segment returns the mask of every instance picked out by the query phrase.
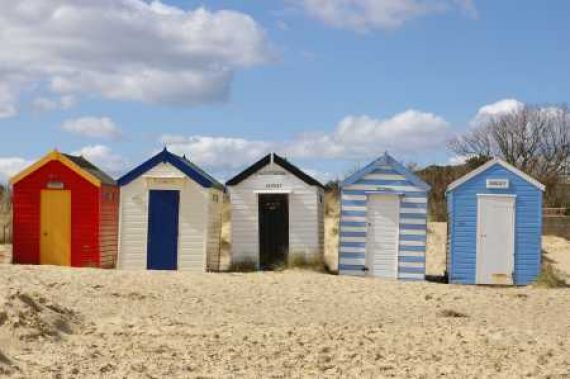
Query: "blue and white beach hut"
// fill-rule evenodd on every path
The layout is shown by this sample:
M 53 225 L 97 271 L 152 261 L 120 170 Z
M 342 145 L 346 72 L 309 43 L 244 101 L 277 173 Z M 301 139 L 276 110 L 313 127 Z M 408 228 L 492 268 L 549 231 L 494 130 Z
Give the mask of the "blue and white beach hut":
M 340 274 L 378 277 L 398 279 L 410 279 L 423 280 L 425 276 L 425 260 L 427 225 L 427 207 L 429 186 L 387 153 L 346 179 L 341 184 L 341 200 L 339 270 Z
M 525 285 L 533 281 L 540 272 L 541 264 L 542 208 L 542 198 L 545 187 L 533 178 L 500 159 L 494 159 L 452 183 L 447 190 L 448 217 L 449 223 L 449 245 L 447 261 L 447 270 L 450 283 L 473 284 L 506 284 Z

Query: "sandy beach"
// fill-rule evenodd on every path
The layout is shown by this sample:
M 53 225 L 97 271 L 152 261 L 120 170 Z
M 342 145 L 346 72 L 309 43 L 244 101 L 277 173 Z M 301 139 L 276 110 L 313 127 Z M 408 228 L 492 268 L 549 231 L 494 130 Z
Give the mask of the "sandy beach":
M 565 375 L 570 371 L 570 291 L 566 289 L 494 288 L 391 281 L 345 277 L 295 270 L 278 273 L 226 274 L 195 274 L 168 272 L 128 272 L 0 265 L 0 372 L 18 377 L 37 377 L 50 375 L 124 377 L 299 377 L 303 376 L 428 377 L 447 375 L 466 377 Z

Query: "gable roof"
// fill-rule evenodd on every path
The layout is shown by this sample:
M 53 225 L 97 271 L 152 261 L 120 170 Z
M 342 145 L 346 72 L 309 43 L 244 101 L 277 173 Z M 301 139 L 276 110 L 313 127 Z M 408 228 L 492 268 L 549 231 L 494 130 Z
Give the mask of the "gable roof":
M 535 179 L 513 166 L 506 162 L 498 158 L 494 158 L 481 166 L 460 178 L 451 183 L 447 188 L 446 192 L 452 191 L 493 166 L 497 165 L 501 166 L 507 170 L 520 177 L 532 185 L 543 191 L 545 190 L 545 186 L 541 183 Z
M 272 162 L 278 165 L 309 185 L 324 188 L 324 186 L 318 181 L 304 172 L 300 169 L 289 162 L 284 158 L 274 153 L 272 153 L 267 155 L 231 179 L 226 182 L 226 185 L 231 186 L 237 185 L 258 171 Z
M 170 152 L 165 148 L 164 150 L 152 157 L 123 176 L 118 181 L 119 186 L 123 186 L 131 182 L 159 164 L 162 163 L 168 163 L 175 167 L 187 176 L 203 187 L 208 188 L 215 188 L 223 190 L 224 186 L 203 170 L 184 157 L 181 157 Z
M 13 185 L 39 169 L 51 161 L 58 161 L 94 185 L 99 187 L 104 184 L 107 185 L 116 185 L 116 182 L 111 177 L 81 156 L 75 156 L 61 153 L 55 149 L 36 162 L 13 177 L 10 181 L 12 185 Z
M 88 161 L 82 156 L 75 156 L 66 154 L 62 154 L 78 166 L 85 170 L 100 180 L 103 184 L 112 185 L 116 185 L 116 181 L 111 177 L 92 163 Z
M 414 185 L 426 191 L 428 191 L 432 188 L 411 171 L 396 160 L 386 152 L 386 153 L 363 168 L 348 177 L 342 181 L 341 186 L 342 187 L 351 185 L 355 183 L 363 177 L 371 173 L 381 165 L 390 165 L 397 172 L 408 180 Z

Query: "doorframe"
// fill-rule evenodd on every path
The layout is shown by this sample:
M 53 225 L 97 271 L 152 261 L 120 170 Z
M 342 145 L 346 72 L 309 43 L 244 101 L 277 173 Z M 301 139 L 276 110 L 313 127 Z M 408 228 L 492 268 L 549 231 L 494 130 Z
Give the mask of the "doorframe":
M 291 241 L 290 234 L 291 236 L 291 198 L 292 190 L 256 190 L 254 192 L 256 196 L 256 219 L 257 239 L 256 237 L 258 247 L 257 256 L 257 265 L 259 270 L 261 266 L 261 241 L 260 218 L 260 195 L 285 195 L 287 199 L 288 231 L 288 252 L 287 254 L 288 256 L 291 249 L 290 243 Z
M 480 230 L 481 224 L 481 198 L 488 198 L 511 199 L 513 207 L 512 220 L 512 254 L 509 254 L 511 273 L 511 281 L 514 285 L 515 256 L 516 246 L 516 206 L 517 194 L 476 194 L 477 198 L 477 221 L 475 233 L 476 233 L 476 262 L 475 283 L 480 284 L 479 276 L 481 269 L 481 262 L 479 258 L 481 246 Z
M 396 230 L 396 244 L 395 249 L 396 253 L 395 266 L 395 276 L 392 278 L 385 278 L 388 279 L 398 279 L 399 275 L 399 253 L 400 221 L 401 217 L 400 213 L 401 207 L 401 195 L 393 193 L 367 193 L 367 204 L 366 208 L 367 212 L 366 219 L 367 219 L 366 244 L 366 261 L 367 267 L 369 263 L 369 256 L 368 243 L 370 234 L 371 224 L 369 220 L 369 203 L 373 196 L 379 196 L 393 198 L 397 199 L 397 210 L 398 220 Z M 375 277 L 373 268 L 367 270 L 366 276 L 370 276 Z

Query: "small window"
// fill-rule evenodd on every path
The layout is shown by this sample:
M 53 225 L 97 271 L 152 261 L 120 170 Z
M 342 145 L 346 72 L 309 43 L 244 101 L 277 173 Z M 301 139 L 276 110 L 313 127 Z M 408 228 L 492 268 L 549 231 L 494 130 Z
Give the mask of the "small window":
M 219 201 L 219 197 L 218 194 L 213 194 L 212 197 L 212 201 L 217 202 Z
M 320 192 L 319 195 L 319 204 L 321 204 L 322 206 L 323 202 L 323 196 Z
M 111 192 L 105 192 L 103 196 L 104 200 L 107 201 L 113 201 L 113 193 Z

